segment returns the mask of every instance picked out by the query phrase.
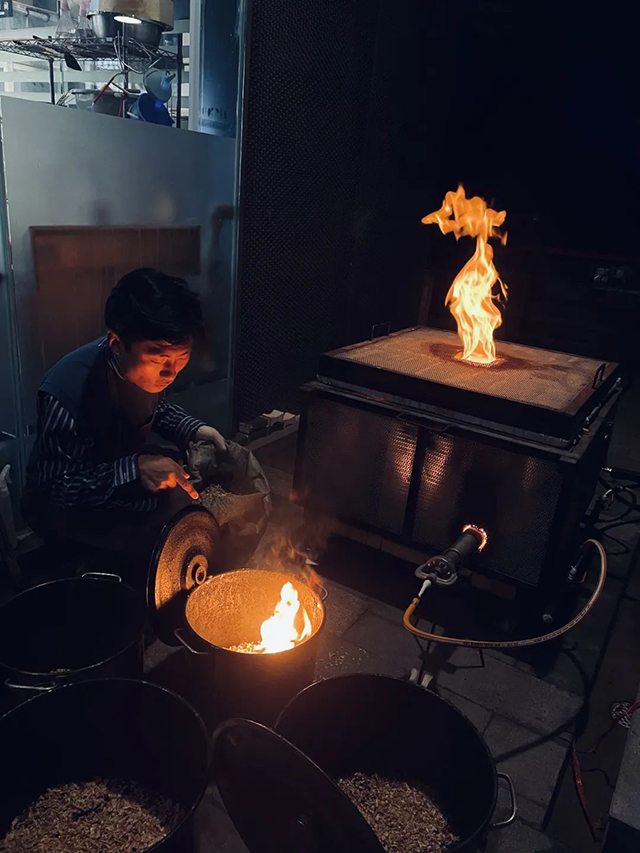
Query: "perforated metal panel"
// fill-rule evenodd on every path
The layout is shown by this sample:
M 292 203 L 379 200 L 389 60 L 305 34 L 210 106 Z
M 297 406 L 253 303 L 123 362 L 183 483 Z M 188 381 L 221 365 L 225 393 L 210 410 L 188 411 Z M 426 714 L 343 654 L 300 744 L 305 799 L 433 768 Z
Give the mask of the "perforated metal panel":
M 413 533 L 414 541 L 440 549 L 452 542 L 466 523 L 477 524 L 489 532 L 489 541 L 479 561 L 483 567 L 527 584 L 536 586 L 542 571 L 563 482 L 563 476 L 556 462 L 456 435 L 430 435 L 423 463 Z
M 247 52 L 241 188 L 237 357 L 235 368 L 236 412 L 245 418 L 275 407 L 297 410 L 299 385 L 315 376 L 319 354 L 348 340 L 349 277 L 362 146 L 365 133 L 378 4 L 375 0 L 253 0 L 250 6 Z
M 310 401 L 307 417 L 302 474 L 303 500 L 339 518 L 349 519 L 395 534 L 402 534 L 416 446 L 417 428 L 389 417 L 345 406 L 338 402 L 317 397 Z
M 309 508 L 319 508 L 333 517 L 388 535 L 391 539 L 437 553 L 456 539 L 465 524 L 472 523 L 484 527 L 490 535 L 486 549 L 467 564 L 471 570 L 501 575 L 532 589 L 561 581 L 580 534 L 579 526 L 593 494 L 606 455 L 611 431 L 610 408 L 592 424 L 591 432 L 570 451 L 529 443 L 460 424 L 437 424 L 423 419 L 416 423 L 412 412 L 381 402 L 365 401 L 316 381 L 306 386 L 307 407 L 299 440 L 296 487 L 301 502 Z

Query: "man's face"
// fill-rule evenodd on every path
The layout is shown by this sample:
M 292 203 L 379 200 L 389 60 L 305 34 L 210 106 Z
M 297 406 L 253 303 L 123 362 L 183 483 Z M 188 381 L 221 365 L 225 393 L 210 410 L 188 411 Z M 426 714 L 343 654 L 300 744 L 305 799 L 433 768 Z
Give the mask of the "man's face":
M 115 333 L 109 331 L 108 342 L 117 359 L 118 369 L 124 378 L 141 389 L 149 393 L 159 393 L 173 383 L 180 371 L 184 369 L 189 362 L 192 350 L 192 344 L 171 344 L 165 341 L 141 341 L 133 342 L 128 350 Z

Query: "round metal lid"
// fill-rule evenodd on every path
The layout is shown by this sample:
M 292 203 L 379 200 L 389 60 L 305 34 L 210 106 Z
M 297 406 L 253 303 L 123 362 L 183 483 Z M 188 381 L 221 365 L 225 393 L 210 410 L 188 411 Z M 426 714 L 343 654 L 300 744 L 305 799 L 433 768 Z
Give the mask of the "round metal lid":
M 213 737 L 212 772 L 227 811 L 250 853 L 383 853 L 383 848 L 372 830 L 351 801 L 316 764 L 288 741 L 265 726 L 245 720 L 231 719 L 220 725 Z
M 184 624 L 184 612 L 186 597 L 190 590 L 204 582 L 210 575 L 215 573 L 220 556 L 219 540 L 220 530 L 215 520 L 207 510 L 199 506 L 188 506 L 176 514 L 162 531 L 152 554 L 147 581 L 147 599 L 151 623 L 157 636 L 168 645 L 178 645 L 174 631 Z

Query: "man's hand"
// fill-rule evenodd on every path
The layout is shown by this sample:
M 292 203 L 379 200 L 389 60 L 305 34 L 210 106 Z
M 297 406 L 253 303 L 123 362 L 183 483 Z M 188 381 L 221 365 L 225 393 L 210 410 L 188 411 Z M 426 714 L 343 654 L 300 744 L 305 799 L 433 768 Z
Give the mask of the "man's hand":
M 189 480 L 189 476 L 180 465 L 171 458 L 155 455 L 141 455 L 138 459 L 138 464 L 141 483 L 145 489 L 154 492 L 164 489 L 178 486 L 185 490 L 195 501 L 199 496 Z
M 194 436 L 195 440 L 213 443 L 217 450 L 226 451 L 226 443 L 221 433 L 214 428 L 209 426 L 203 425 L 197 429 Z

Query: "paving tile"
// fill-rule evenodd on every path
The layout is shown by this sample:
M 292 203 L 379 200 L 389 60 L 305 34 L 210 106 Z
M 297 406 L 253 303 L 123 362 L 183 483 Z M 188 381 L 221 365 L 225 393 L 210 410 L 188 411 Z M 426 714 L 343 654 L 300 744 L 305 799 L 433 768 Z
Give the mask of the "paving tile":
M 558 734 L 570 726 L 582 703 L 581 698 L 540 680 L 516 667 L 507 665 L 491 657 L 487 657 L 485 668 L 461 668 L 454 671 L 441 670 L 436 675 L 437 684 L 479 704 L 488 709 L 543 734 Z
M 640 816 L 638 808 L 638 791 L 640 791 L 640 717 L 636 712 L 632 718 L 632 724 L 627 736 L 624 753 L 620 768 L 620 772 L 610 808 L 610 815 L 620 823 L 624 824 L 640 836 Z M 640 689 L 635 700 L 640 702 Z
M 195 841 L 195 853 L 210 853 L 214 851 L 218 853 L 248 853 L 247 849 L 237 832 L 214 786 L 209 787 L 195 815 L 194 837 Z
M 322 582 L 328 593 L 326 601 L 326 627 L 333 635 L 340 636 L 364 613 L 368 606 L 368 600 L 330 581 L 322 579 Z
M 520 794 L 517 797 L 517 815 L 519 820 L 536 829 L 540 830 L 545 819 L 548 810 L 548 806 L 543 806 Z M 501 788 L 499 803 L 504 799 L 505 803 L 505 811 L 508 807 L 510 798 L 506 791 Z
M 492 716 L 492 712 L 481 706 L 444 688 L 439 688 L 436 693 L 441 696 L 455 706 L 470 720 L 480 733 L 483 733 L 487 727 Z
M 540 832 L 526 825 L 517 819 L 513 824 L 505 828 L 494 830 L 489 836 L 486 853 L 570 853 L 563 845 Z M 578 851 L 571 851 L 571 853 L 578 853 Z
M 498 769 L 510 775 L 517 792 L 540 806 L 547 807 L 554 791 L 566 755 L 567 747 L 543 738 L 534 733 L 498 716 L 494 716 L 486 730 L 484 736 L 496 760 Z
M 489 658 L 502 661 L 505 665 L 515 666 L 517 662 L 515 658 L 497 651 L 491 650 L 483 650 L 481 655 L 480 650 L 467 647 L 457 647 L 443 644 L 438 648 L 446 653 L 449 663 L 455 667 L 469 667 L 482 666 L 482 660 Z
M 157 670 L 164 666 L 167 660 L 177 653 L 180 653 L 180 649 L 166 645 L 156 638 L 144 648 L 144 670 L 145 674 L 152 674 Z
M 377 656 L 394 659 L 398 664 L 402 663 L 408 673 L 412 667 L 419 665 L 421 660 L 421 652 L 413 636 L 403 628 L 401 623 L 395 624 L 391 622 L 372 611 L 367 611 L 351 626 L 345 634 L 345 639 L 357 646 L 363 648 Z
M 626 591 L 626 596 L 636 600 L 640 600 L 640 561 L 636 560 L 632 567 L 628 585 Z
M 385 675 L 401 678 L 408 677 L 409 669 L 401 663 L 395 662 L 392 658 L 374 655 L 370 652 L 326 631 L 321 639 L 316 664 L 315 679 L 319 680 L 344 675 L 362 672 Z
M 382 601 L 375 599 L 370 599 L 369 606 L 369 610 L 379 616 L 396 625 L 402 626 L 404 610 Z
M 575 644 L 571 642 L 566 644 L 567 648 L 558 649 L 557 654 L 550 658 L 533 658 L 529 660 L 520 660 L 516 664 L 520 669 L 561 689 L 578 696 L 584 695 L 592 678 L 600 656 L 601 648 L 588 648 L 581 644 Z

